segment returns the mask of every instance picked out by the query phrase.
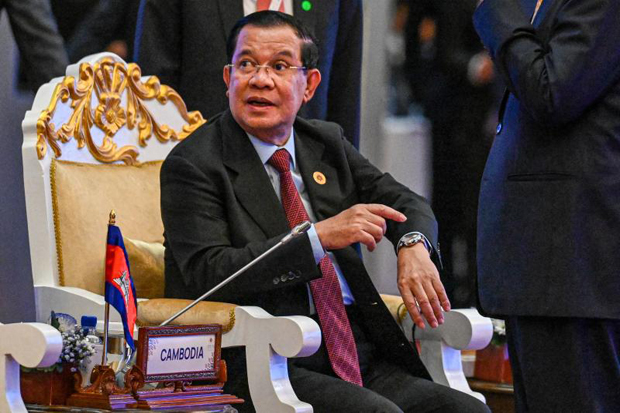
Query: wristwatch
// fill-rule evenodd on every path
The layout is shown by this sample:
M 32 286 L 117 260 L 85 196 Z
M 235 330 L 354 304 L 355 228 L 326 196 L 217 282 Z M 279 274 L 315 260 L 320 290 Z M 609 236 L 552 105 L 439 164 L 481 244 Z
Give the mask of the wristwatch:
M 431 247 L 424 235 L 418 232 L 414 232 L 405 235 L 401 238 L 397 246 L 397 252 L 403 247 L 407 247 L 412 246 L 420 242 L 422 242 L 426 249 L 431 253 Z

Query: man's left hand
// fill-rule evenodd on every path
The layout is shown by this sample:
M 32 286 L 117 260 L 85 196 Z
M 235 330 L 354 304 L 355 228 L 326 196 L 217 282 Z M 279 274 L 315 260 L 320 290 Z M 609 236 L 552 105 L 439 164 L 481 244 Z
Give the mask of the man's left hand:
M 440 278 L 438 270 L 432 261 L 428 252 L 422 243 L 418 243 L 412 246 L 401 248 L 398 254 L 398 287 L 406 307 L 416 325 L 421 328 L 425 328 L 423 316 L 431 327 L 435 328 L 444 322 L 443 311 L 450 311 L 450 303 Z

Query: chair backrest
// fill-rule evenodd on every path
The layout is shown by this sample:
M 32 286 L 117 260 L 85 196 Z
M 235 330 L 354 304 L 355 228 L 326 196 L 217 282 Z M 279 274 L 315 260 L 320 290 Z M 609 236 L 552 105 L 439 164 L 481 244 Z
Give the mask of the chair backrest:
M 183 101 L 173 89 L 161 84 L 156 77 L 143 77 L 137 64 L 127 64 L 115 54 L 102 53 L 87 57 L 67 68 L 65 77 L 54 79 L 39 89 L 31 110 L 27 112 L 23 124 L 24 141 L 22 151 L 31 260 L 35 286 L 54 286 L 75 287 L 102 295 L 106 235 L 109 211 L 115 209 L 118 223 L 125 237 L 148 242 L 161 242 L 163 235 L 159 204 L 159 170 L 161 162 L 176 144 L 205 122 L 199 112 L 188 112 Z

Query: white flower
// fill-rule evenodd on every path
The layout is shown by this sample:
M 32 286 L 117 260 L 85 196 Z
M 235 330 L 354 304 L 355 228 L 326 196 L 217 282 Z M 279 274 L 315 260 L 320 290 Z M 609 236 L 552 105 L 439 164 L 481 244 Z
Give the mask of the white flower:
M 86 339 L 87 332 L 78 326 L 76 325 L 62 332 L 63 348 L 58 363 L 67 362 L 71 363 L 75 365 L 80 365 L 85 360 L 94 354 L 94 348 Z M 73 372 L 74 367 L 72 367 Z
M 494 333 L 502 336 L 506 335 L 506 332 L 505 321 L 501 319 L 491 319 L 492 321 L 493 327 L 493 331 Z

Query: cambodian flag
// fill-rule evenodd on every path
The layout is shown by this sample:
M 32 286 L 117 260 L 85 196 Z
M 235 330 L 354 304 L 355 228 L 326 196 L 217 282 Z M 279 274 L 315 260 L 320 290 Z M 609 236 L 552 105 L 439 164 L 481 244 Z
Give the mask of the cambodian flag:
M 135 287 L 130 272 L 128 259 L 120 229 L 114 225 L 109 225 L 107 239 L 105 285 L 105 300 L 119 312 L 123 323 L 125 339 L 130 347 L 135 350 L 133 334 L 137 316 L 137 301 Z

